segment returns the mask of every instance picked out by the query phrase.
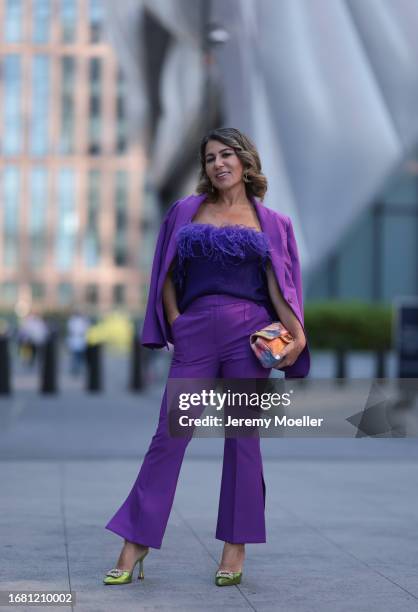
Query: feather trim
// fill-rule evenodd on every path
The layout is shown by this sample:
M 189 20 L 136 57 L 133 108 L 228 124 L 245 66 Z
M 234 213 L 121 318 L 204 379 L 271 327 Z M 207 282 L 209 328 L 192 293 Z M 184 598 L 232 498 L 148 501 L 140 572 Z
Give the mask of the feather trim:
M 191 258 L 209 258 L 223 267 L 230 265 L 240 265 L 247 257 L 259 258 L 264 271 L 270 255 L 271 249 L 266 234 L 244 225 L 228 225 L 219 227 L 211 224 L 195 223 L 189 223 L 180 228 L 176 235 L 177 247 L 177 261 L 173 271 L 175 283 L 181 286 L 186 272 L 185 268 L 187 261 Z

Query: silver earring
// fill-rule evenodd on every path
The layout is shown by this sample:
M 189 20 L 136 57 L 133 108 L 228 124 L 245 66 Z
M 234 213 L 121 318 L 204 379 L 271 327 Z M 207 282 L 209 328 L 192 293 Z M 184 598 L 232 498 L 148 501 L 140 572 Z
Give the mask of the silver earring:
M 243 181 L 246 183 L 250 182 L 249 178 L 248 177 L 248 172 L 246 169 L 243 174 Z

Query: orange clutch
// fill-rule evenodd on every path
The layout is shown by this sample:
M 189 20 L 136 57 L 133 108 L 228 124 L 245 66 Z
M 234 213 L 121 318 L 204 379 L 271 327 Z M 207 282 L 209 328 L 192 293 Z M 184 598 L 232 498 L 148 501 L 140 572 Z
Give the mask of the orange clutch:
M 279 369 L 280 365 L 280 360 L 278 361 L 275 356 L 281 352 L 287 344 L 293 341 L 293 337 L 287 329 L 279 322 L 273 322 L 264 328 L 251 334 L 250 339 L 250 344 L 252 349 L 264 368 L 275 368 Z

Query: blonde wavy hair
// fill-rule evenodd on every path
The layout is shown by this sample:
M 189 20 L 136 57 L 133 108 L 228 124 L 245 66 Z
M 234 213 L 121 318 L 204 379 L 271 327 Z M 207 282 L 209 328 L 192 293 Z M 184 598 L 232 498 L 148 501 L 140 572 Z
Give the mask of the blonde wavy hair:
M 254 196 L 262 200 L 267 190 L 267 179 L 261 171 L 261 161 L 257 150 L 251 140 L 237 129 L 233 128 L 218 128 L 212 130 L 201 140 L 199 153 L 200 155 L 200 170 L 199 181 L 196 190 L 198 194 L 207 194 L 210 199 L 216 200 L 218 196 L 218 190 L 213 186 L 206 173 L 206 166 L 205 155 L 207 143 L 211 140 L 215 140 L 224 144 L 233 149 L 243 165 L 244 181 L 247 197 Z

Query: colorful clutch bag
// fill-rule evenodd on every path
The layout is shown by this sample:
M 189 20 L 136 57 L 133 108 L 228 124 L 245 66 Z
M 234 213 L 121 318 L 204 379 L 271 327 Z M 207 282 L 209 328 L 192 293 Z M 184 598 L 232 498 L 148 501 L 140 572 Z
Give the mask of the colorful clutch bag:
M 250 339 L 250 344 L 252 349 L 263 367 L 268 368 L 280 368 L 280 359 L 279 361 L 274 357 L 281 352 L 287 344 L 293 341 L 293 337 L 287 329 L 278 321 L 270 324 L 264 328 L 251 334 Z

